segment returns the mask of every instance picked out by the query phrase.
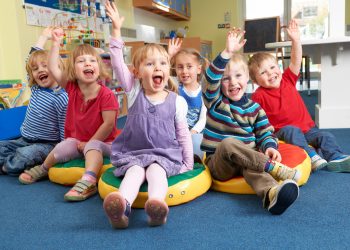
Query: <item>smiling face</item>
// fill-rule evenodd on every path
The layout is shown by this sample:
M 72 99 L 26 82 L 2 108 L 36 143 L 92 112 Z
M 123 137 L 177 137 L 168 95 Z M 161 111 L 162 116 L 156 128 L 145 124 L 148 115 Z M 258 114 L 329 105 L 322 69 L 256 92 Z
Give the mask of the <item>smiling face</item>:
M 282 77 L 282 74 L 280 69 L 275 59 L 269 58 L 267 58 L 260 63 L 259 67 L 255 71 L 255 80 L 258 85 L 262 87 L 267 88 L 274 89 L 279 88 Z
M 149 49 L 145 57 L 140 63 L 138 67 L 135 72 L 137 77 L 141 82 L 146 95 L 152 95 L 163 91 L 168 81 L 169 77 L 170 69 L 169 60 L 167 55 L 156 49 Z
M 96 82 L 100 74 L 99 65 L 96 56 L 86 54 L 79 56 L 75 58 L 74 68 L 76 77 L 78 81 L 78 82 L 87 83 L 91 83 Z
M 27 72 L 29 76 L 29 86 L 32 86 L 36 84 L 40 86 L 41 87 L 48 88 L 52 88 L 57 86 L 57 84 L 49 72 L 47 66 L 47 60 L 48 52 L 43 50 L 39 50 L 32 53 L 28 60 L 26 67 Z
M 176 56 L 175 66 L 176 74 L 179 80 L 184 86 L 193 87 L 197 87 L 198 85 L 198 76 L 201 72 L 201 66 L 196 56 L 191 54 L 180 53 L 180 54 Z
M 249 79 L 249 75 L 247 67 L 242 60 L 241 62 L 238 61 L 230 61 L 227 66 L 225 70 L 224 74 L 221 80 L 221 88 L 224 95 L 228 98 L 233 101 L 239 101 L 245 93 Z

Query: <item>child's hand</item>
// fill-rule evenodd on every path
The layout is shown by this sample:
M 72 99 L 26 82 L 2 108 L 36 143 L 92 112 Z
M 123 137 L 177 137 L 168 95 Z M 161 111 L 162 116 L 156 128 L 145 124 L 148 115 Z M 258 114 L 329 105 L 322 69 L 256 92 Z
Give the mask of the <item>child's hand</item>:
M 112 29 L 120 32 L 120 30 L 121 28 L 125 18 L 124 17 L 119 15 L 119 12 L 114 2 L 110 3 L 111 2 L 107 0 L 105 3 L 106 12 L 107 16 L 111 19 L 112 23 Z
M 267 148 L 266 152 L 265 150 L 265 155 L 266 155 L 272 160 L 279 162 L 281 162 L 282 158 L 280 152 L 273 148 Z
M 42 31 L 41 35 L 45 37 L 46 39 L 50 39 L 52 38 L 52 34 L 53 28 L 54 27 L 50 26 L 48 27 L 47 27 Z
M 182 40 L 178 38 L 174 39 L 175 38 L 168 40 L 168 53 L 171 59 L 180 49 L 182 44 Z
M 56 44 L 60 44 L 63 39 L 64 35 L 64 32 L 62 28 L 54 28 L 52 31 L 52 42 Z
M 80 142 L 77 144 L 77 148 L 79 152 L 83 153 L 84 151 L 85 145 L 88 143 L 84 142 Z
M 296 41 L 300 40 L 300 33 L 298 24 L 296 20 L 294 19 L 292 19 L 289 23 L 287 29 L 286 28 L 287 32 L 287 33 L 289 37 L 292 41 Z
M 245 31 L 243 31 L 239 28 L 234 28 L 228 32 L 226 40 L 226 47 L 224 51 L 222 52 L 222 56 L 225 58 L 230 58 L 234 53 L 238 51 L 243 47 L 246 42 L 246 39 L 242 39 L 245 33 Z

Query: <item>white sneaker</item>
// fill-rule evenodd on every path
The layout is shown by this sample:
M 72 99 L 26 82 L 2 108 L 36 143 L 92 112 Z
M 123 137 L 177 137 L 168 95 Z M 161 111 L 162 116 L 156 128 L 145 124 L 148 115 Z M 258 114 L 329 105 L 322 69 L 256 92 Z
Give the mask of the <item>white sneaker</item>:
M 320 170 L 325 167 L 326 167 L 328 163 L 327 162 L 326 160 L 322 158 L 318 155 L 317 154 L 315 155 L 311 158 L 311 167 L 313 172 L 316 171 Z

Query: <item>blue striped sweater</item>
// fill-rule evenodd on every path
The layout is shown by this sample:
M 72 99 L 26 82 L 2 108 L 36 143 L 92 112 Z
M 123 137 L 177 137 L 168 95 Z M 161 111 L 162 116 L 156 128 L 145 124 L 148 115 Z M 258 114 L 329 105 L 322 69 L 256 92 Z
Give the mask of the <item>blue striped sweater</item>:
M 229 60 L 225 59 L 218 55 L 206 70 L 205 75 L 205 86 L 203 89 L 203 100 L 208 110 L 206 124 L 203 133 L 203 139 L 201 145 L 201 150 L 205 151 L 209 154 L 214 153 L 217 146 L 223 139 L 231 137 L 240 140 L 250 147 L 265 152 L 267 148 L 271 147 L 277 149 L 278 145 L 277 138 L 273 135 L 274 130 L 268 119 L 264 110 L 256 103 L 251 100 L 245 95 L 238 101 L 233 101 L 222 94 L 220 81 L 224 71 L 225 67 Z

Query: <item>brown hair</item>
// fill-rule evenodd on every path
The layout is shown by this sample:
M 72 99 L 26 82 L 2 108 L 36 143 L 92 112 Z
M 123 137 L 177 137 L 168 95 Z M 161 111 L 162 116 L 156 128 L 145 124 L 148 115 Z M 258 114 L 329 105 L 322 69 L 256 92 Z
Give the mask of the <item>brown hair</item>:
M 138 70 L 142 62 L 147 58 L 148 54 L 157 51 L 162 55 L 166 57 L 167 59 L 168 64 L 170 65 L 170 61 L 169 56 L 165 48 L 160 45 L 152 43 L 143 46 L 138 49 L 137 50 L 134 55 L 132 59 L 132 63 L 134 68 Z M 176 83 L 169 77 L 167 88 L 167 89 L 176 93 L 178 93 L 178 89 Z
M 74 68 L 76 58 L 82 55 L 91 55 L 95 57 L 96 57 L 99 67 L 99 73 L 100 71 L 99 79 L 101 80 L 108 79 L 112 78 L 109 75 L 99 54 L 95 48 L 88 44 L 82 44 L 78 46 L 71 52 L 69 57 L 67 61 L 67 77 L 68 81 L 76 81 L 75 66 Z
M 184 48 L 179 51 L 171 58 L 171 62 L 172 68 L 175 68 L 176 66 L 176 58 L 180 55 L 190 55 L 194 56 L 199 65 L 201 65 L 201 72 L 197 77 L 197 81 L 201 81 L 199 80 L 203 77 L 205 70 L 209 65 L 209 63 L 207 59 L 203 57 L 202 56 L 196 49 L 190 48 Z
M 248 64 L 250 76 L 251 80 L 256 83 L 256 79 L 255 76 L 260 67 L 262 62 L 266 60 L 274 60 L 277 64 L 276 56 L 275 58 L 272 54 L 265 52 L 257 52 L 259 53 L 255 53 L 252 57 L 250 57 Z

